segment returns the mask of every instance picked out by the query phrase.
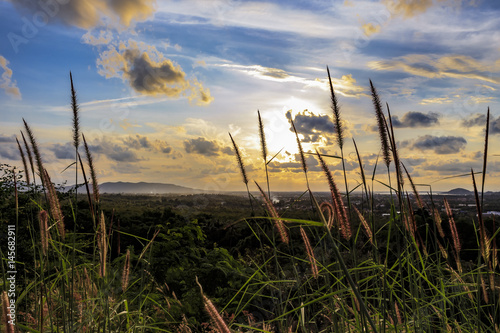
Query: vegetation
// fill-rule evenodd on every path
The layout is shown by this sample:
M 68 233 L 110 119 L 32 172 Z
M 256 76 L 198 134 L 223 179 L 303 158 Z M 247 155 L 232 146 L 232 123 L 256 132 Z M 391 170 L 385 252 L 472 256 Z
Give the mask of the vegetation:
M 79 127 L 79 109 L 71 77 L 71 98 L 75 155 L 75 182 L 86 188 L 86 196 L 77 194 L 76 188 L 67 194 L 57 190 L 45 168 L 34 133 L 26 121 L 18 146 L 24 169 L 20 171 L 7 165 L 0 165 L 0 221 L 2 229 L 2 328 L 7 332 L 296 332 L 419 332 L 446 331 L 469 332 L 500 332 L 500 279 L 496 241 L 499 231 L 494 222 L 483 218 L 484 188 L 487 173 L 488 133 L 486 129 L 483 170 L 480 175 L 470 172 L 478 214 L 464 221 L 457 221 L 446 199 L 440 204 L 434 195 L 421 196 L 399 156 L 389 106 L 384 110 L 374 84 L 370 83 L 387 177 L 374 171 L 369 179 L 355 144 L 362 182 L 353 189 L 348 189 L 346 172 L 343 164 L 345 194 L 341 192 L 329 168 L 329 159 L 344 157 L 342 122 L 340 110 L 331 81 L 329 86 L 341 157 L 316 153 L 330 190 L 327 199 L 310 191 L 307 165 L 299 134 L 295 131 L 307 190 L 288 207 L 281 208 L 270 200 L 271 182 L 266 166 L 273 160 L 268 154 L 262 118 L 257 115 L 267 189 L 255 183 L 259 192 L 250 192 L 244 162 L 236 142 L 231 138 L 248 197 L 232 198 L 218 207 L 218 215 L 209 210 L 193 213 L 189 206 L 195 199 L 209 202 L 214 198 L 207 195 L 187 197 L 133 199 L 138 205 L 130 205 L 128 196 L 100 196 L 91 152 Z M 7 225 L 16 225 L 16 309 L 15 326 L 10 324 L 8 314 L 9 263 L 11 259 L 3 246 Z M 380 216 L 372 189 L 375 182 L 383 184 L 390 192 L 385 218 Z M 293 209 L 306 202 L 307 210 Z M 86 164 L 81 161 L 80 149 L 85 153 Z M 355 201 L 353 190 L 362 191 Z M 441 214 L 438 207 L 445 206 L 445 214 Z

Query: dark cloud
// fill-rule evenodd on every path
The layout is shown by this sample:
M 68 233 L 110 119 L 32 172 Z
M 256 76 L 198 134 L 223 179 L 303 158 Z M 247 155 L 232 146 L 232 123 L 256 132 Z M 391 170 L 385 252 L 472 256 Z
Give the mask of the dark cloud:
M 130 136 L 122 141 L 126 146 L 133 149 L 138 150 L 142 149 L 154 152 L 160 152 L 165 154 L 169 154 L 173 153 L 173 148 L 165 141 L 159 140 L 151 141 L 148 137 L 137 134 L 134 136 Z
M 305 109 L 302 113 L 298 113 L 293 119 L 297 132 L 304 136 L 302 142 L 317 142 L 324 138 L 328 140 L 332 135 L 336 133 L 336 129 L 334 124 L 332 120 L 329 116 L 325 115 L 316 115 L 311 112 Z M 291 110 L 286 113 L 287 119 L 291 120 L 292 118 Z M 293 127 L 290 127 L 290 131 L 293 132 Z
M 209 141 L 202 137 L 198 137 L 197 139 L 190 139 L 184 141 L 184 148 L 187 153 L 195 153 L 200 154 L 206 156 L 217 156 L 221 153 L 228 154 L 232 154 L 232 150 L 228 147 L 224 147 L 220 145 L 217 141 Z
M 474 114 L 476 115 L 472 115 L 468 118 L 463 120 L 461 124 L 464 127 L 482 126 L 485 127 L 486 123 L 486 114 Z M 496 120 L 494 116 L 490 116 L 490 134 L 500 134 L 500 115 Z
M 432 112 L 426 114 L 419 112 L 414 111 L 410 111 L 403 115 L 400 121 L 398 116 L 392 116 L 392 123 L 395 128 L 416 127 L 428 127 L 439 123 L 439 114 Z
M 57 159 L 74 159 L 75 157 L 75 149 L 73 145 L 68 142 L 63 145 L 58 143 L 53 145 L 48 149 L 52 151 L 53 151 Z
M 162 92 L 168 96 L 179 96 L 181 92 L 185 89 L 184 86 L 186 82 L 185 78 L 185 74 L 180 67 L 175 65 L 169 59 L 159 63 L 152 61 L 146 52 L 141 52 L 136 49 L 128 49 L 123 52 L 123 57 L 129 66 L 124 68 L 124 72 L 128 78 L 132 88 L 139 92 L 153 95 Z
M 486 123 L 486 115 L 484 114 L 474 114 L 476 115 L 472 115 L 468 118 L 463 120 L 462 122 L 462 126 L 467 127 L 477 126 L 480 125 L 484 126 Z
M 409 141 L 404 141 L 400 143 L 400 147 L 403 148 L 407 147 L 411 149 L 417 149 L 422 151 L 429 150 L 433 150 L 437 154 L 451 154 L 460 152 L 466 146 L 467 142 L 463 137 L 449 136 L 444 136 L 438 137 L 436 136 L 426 135 L 417 138 L 417 139 Z
M 15 142 L 15 137 L 14 135 L 10 136 L 0 135 L 0 143 Z
M 20 153 L 17 147 L 13 145 L 9 144 L 1 144 L 0 147 L 0 157 L 10 160 L 20 160 Z
M 113 77 L 119 77 L 127 81 L 134 90 L 142 94 L 155 96 L 161 95 L 173 98 L 177 98 L 181 96 L 187 96 L 190 101 L 194 101 L 199 105 L 209 105 L 213 100 L 209 90 L 204 88 L 202 84 L 195 79 L 188 80 L 181 67 L 168 59 L 153 46 L 148 46 L 140 45 L 134 41 L 130 41 L 126 44 L 122 44 L 118 50 L 113 47 L 101 54 L 97 62 L 100 74 L 108 78 Z
M 89 149 L 93 155 L 95 154 L 102 155 L 106 156 L 108 159 L 113 160 L 119 162 L 137 162 L 143 160 L 138 157 L 136 153 L 128 148 L 115 144 L 109 142 L 104 139 L 98 141 L 96 145 L 89 145 Z
M 130 136 L 123 141 L 125 144 L 131 148 L 138 149 L 144 148 L 148 149 L 152 148 L 152 144 L 148 138 L 144 136 L 136 135 L 135 137 L 131 136 Z
M 463 160 L 453 159 L 455 160 L 450 160 L 443 163 L 439 163 L 427 164 L 424 166 L 425 170 L 438 172 L 441 175 L 454 175 L 469 174 L 469 178 L 463 178 L 469 180 L 470 180 L 470 173 L 472 168 L 475 171 L 481 170 L 482 166 L 482 160 L 480 159 L 476 161 L 468 161 L 464 162 Z

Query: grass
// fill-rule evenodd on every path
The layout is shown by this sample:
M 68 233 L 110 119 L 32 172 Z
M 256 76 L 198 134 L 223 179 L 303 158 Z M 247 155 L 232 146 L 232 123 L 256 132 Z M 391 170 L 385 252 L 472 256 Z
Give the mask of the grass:
M 474 171 L 470 174 L 477 205 L 477 218 L 472 221 L 476 234 L 476 263 L 462 263 L 460 233 L 446 198 L 444 219 L 437 210 L 433 197 L 421 195 L 400 158 L 388 104 L 385 112 L 374 84 L 370 81 L 373 103 L 380 136 L 382 158 L 387 169 L 387 182 L 373 170 L 370 186 L 356 143 L 353 139 L 361 176 L 362 203 L 357 205 L 351 201 L 346 170 L 343 163 L 345 193 L 341 193 L 330 170 L 328 155 L 316 153 L 331 193 L 331 199 L 321 203 L 309 187 L 307 164 L 299 135 L 293 123 L 306 184 L 303 196 L 309 196 L 311 204 L 311 220 L 288 217 L 276 208 L 270 198 L 269 160 L 260 111 L 258 122 L 267 192 L 255 182 L 263 201 L 251 195 L 242 154 L 234 139 L 230 136 L 252 210 L 252 216 L 243 218 L 237 223 L 244 224 L 259 247 L 257 251 L 240 259 L 248 269 L 239 271 L 242 283 L 232 283 L 231 296 L 215 297 L 203 289 L 202 276 L 193 276 L 180 282 L 198 287 L 192 305 L 180 300 L 172 289 L 152 273 L 156 245 L 171 246 L 179 233 L 157 225 L 147 238 L 132 235 L 120 230 L 118 221 L 102 210 L 94 162 L 84 135 L 80 131 L 76 93 L 71 76 L 75 181 L 82 178 L 87 194 L 88 208 L 83 210 L 76 196 L 67 198 L 57 192 L 44 166 L 33 130 L 24 120 L 23 146 L 17 141 L 24 168 L 24 180 L 18 180 L 15 171 L 11 178 L 3 178 L 5 183 L 14 179 L 15 215 L 27 211 L 26 219 L 16 222 L 19 230 L 26 230 L 26 246 L 31 261 L 20 260 L 17 265 L 25 275 L 22 286 L 17 289 L 18 319 L 15 327 L 10 326 L 3 317 L 1 324 L 4 331 L 47 332 L 324 332 L 500 332 L 500 279 L 496 241 L 500 229 L 486 227 L 482 217 L 489 135 L 489 108 L 487 117 L 481 191 L 477 188 Z M 373 185 L 377 181 L 391 190 L 391 202 L 388 219 L 381 222 L 375 218 Z M 130 250 L 111 256 L 112 245 L 121 235 L 134 238 L 143 245 L 139 253 Z M 342 162 L 344 154 L 341 112 L 330 80 L 333 120 L 336 127 Z M 205 324 L 191 319 L 190 314 L 195 302 L 205 309 Z M 6 290 L 6 255 L 2 251 L 2 289 Z M 19 207 L 18 186 L 28 199 Z M 79 153 L 81 137 L 87 164 L 83 163 Z M 71 208 L 64 217 L 61 199 Z M 83 214 L 90 216 L 91 224 L 84 227 Z M 3 292 L 2 298 L 4 315 L 7 301 Z M 198 240 L 204 237 L 197 230 Z M 36 184 L 36 176 L 43 186 Z

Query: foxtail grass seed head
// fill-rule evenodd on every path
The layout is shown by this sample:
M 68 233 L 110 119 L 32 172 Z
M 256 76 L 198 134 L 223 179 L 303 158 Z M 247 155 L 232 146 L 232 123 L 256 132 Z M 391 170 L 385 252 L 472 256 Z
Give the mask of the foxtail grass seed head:
M 130 265 L 130 251 L 131 250 L 127 249 L 123 270 L 122 277 L 122 290 L 123 292 L 127 289 L 129 281 Z
M 78 149 L 80 142 L 80 128 L 79 111 L 79 107 L 77 101 L 76 92 L 74 88 L 71 70 L 70 72 L 71 92 L 71 106 L 73 114 L 73 146 L 77 149 Z
M 44 168 L 43 175 L 44 183 L 48 193 L 47 197 L 48 197 L 49 204 L 52 217 L 55 221 L 60 236 L 63 240 L 65 237 L 65 232 L 64 217 L 62 213 L 59 199 L 57 193 L 48 173 Z
M 369 239 L 370 242 L 373 246 L 373 234 L 371 229 L 369 225 L 363 215 L 358 209 L 357 207 L 353 206 L 353 207 L 359 218 L 362 224 L 366 234 Z
M 209 298 L 203 293 L 203 289 L 201 285 L 198 280 L 198 277 L 196 277 L 196 282 L 200 288 L 200 291 L 202 296 L 205 309 L 205 310 L 215 325 L 218 333 L 231 333 L 231 332 L 229 328 Z
M 21 133 L 24 144 L 24 146 L 26 150 L 30 164 L 31 173 L 34 175 L 35 171 L 34 165 L 33 158 L 30 147 L 22 131 L 20 131 Z
M 15 331 L 14 323 L 13 319 L 15 319 L 11 316 L 11 312 L 9 311 L 10 305 L 8 295 L 6 291 L 2 291 L 2 324 L 4 327 L 4 332 L 7 333 L 14 333 Z
M 100 264 L 99 275 L 104 278 L 106 271 L 107 249 L 107 242 L 106 229 L 104 213 L 102 211 L 99 222 L 98 240 L 97 238 L 100 257 Z
M 16 140 L 18 148 L 22 161 L 24 169 L 26 184 L 29 186 L 31 182 L 30 181 L 30 175 L 28 170 L 26 158 L 23 150 L 16 136 Z
M 307 166 L 303 149 L 296 128 L 292 119 L 290 119 L 291 124 L 295 134 L 299 152 L 301 160 L 302 167 L 304 172 L 307 176 Z
M 340 108 L 334 91 L 332 82 L 329 69 L 327 65 L 327 71 L 329 83 L 330 92 L 331 96 L 331 106 L 333 113 L 333 117 L 335 125 L 335 128 L 337 136 L 337 142 L 341 150 L 343 149 L 344 141 L 344 131 L 340 114 Z
M 306 250 L 309 262 L 310 262 L 311 266 L 312 273 L 314 278 L 316 278 L 319 276 L 319 272 L 317 267 L 316 260 L 312 247 L 311 247 L 309 239 L 305 231 L 302 227 L 300 227 L 300 231 Z
M 483 274 L 480 274 L 481 287 L 483 295 L 483 299 L 486 304 L 490 303 L 489 302 L 489 299 L 486 285 Z
M 230 138 L 232 142 L 233 146 L 237 158 L 238 166 L 239 164 L 241 174 L 243 178 L 243 182 L 246 184 L 248 184 L 248 178 L 246 173 L 245 168 L 240 151 L 238 146 L 234 140 L 230 132 L 229 134 Z
M 444 198 L 444 203 L 445 209 L 447 214 L 453 241 L 454 247 L 456 254 L 458 254 L 461 250 L 461 244 L 460 240 L 455 221 L 453 217 L 453 214 L 449 204 L 446 198 Z
M 262 156 L 265 164 L 266 162 L 267 164 L 267 156 L 268 154 L 266 141 L 265 136 L 264 127 L 260 113 L 260 111 L 258 111 L 259 134 L 260 137 L 261 147 Z
M 372 98 L 372 102 L 375 109 L 375 113 L 377 121 L 379 134 L 380 139 L 382 148 L 383 156 L 386 166 L 389 167 L 391 161 L 391 157 L 388 136 L 386 122 L 383 112 L 379 96 L 376 89 L 371 80 L 370 79 L 370 83 Z
M 432 210 L 436 227 L 441 238 L 445 238 L 444 232 L 442 228 L 442 221 L 441 216 L 438 210 L 434 207 Z
M 335 219 L 335 207 L 329 202 L 325 201 L 320 204 L 320 208 L 322 212 L 327 211 L 328 217 L 328 219 L 326 227 L 330 230 L 333 225 L 333 223 Z
M 335 215 L 339 222 L 340 230 L 342 237 L 349 241 L 352 235 L 350 225 L 344 205 L 340 193 L 331 173 L 327 165 L 322 157 L 316 149 L 316 153 L 321 165 L 330 187 L 330 191 L 332 198 L 333 205 L 335 209 Z
M 50 234 L 48 228 L 48 221 L 49 217 L 47 211 L 43 210 L 39 212 L 39 222 L 40 230 L 41 242 L 42 252 L 44 256 L 46 256 L 48 251 L 48 241 L 50 237 Z
M 275 224 L 278 230 L 281 239 L 284 243 L 288 244 L 289 240 L 288 234 L 286 230 L 286 228 L 282 220 L 280 219 L 278 214 L 274 206 L 269 198 L 266 194 L 258 184 L 256 181 L 255 183 L 264 199 L 264 201 L 267 207 L 269 212 L 274 219 L 275 220 Z
M 399 157 L 399 153 L 397 147 L 392 120 L 390 109 L 388 103 L 386 103 L 387 110 L 389 122 L 387 129 L 389 134 L 389 141 L 390 145 L 395 166 L 398 183 L 398 188 L 401 189 L 404 183 L 403 175 L 401 171 L 401 166 L 402 164 Z
M 43 163 L 36 139 L 30 127 L 27 122 L 23 119 L 24 125 L 32 148 L 36 163 L 38 171 L 43 184 L 43 169 L 44 171 Z
M 84 143 L 84 147 L 88 165 L 90 170 L 90 174 L 92 182 L 93 197 L 95 202 L 99 203 L 100 196 L 99 191 L 99 186 L 97 178 L 97 173 L 96 173 L 93 161 L 92 155 L 88 146 L 84 135 L 82 133 L 82 138 Z

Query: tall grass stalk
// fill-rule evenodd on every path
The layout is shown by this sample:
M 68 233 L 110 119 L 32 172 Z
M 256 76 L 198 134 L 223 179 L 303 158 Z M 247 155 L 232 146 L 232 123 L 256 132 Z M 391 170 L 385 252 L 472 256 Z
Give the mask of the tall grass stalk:
M 36 185 L 35 178 L 35 170 L 34 165 L 33 158 L 30 147 L 22 131 L 20 131 L 26 151 L 29 160 L 31 173 L 33 177 L 33 181 Z
M 73 145 L 75 149 L 75 190 L 74 199 L 75 203 L 74 208 L 73 235 L 76 235 L 76 230 L 78 219 L 78 158 L 79 156 L 78 151 L 80 143 L 80 130 L 79 107 L 77 101 L 76 92 L 74 87 L 72 75 L 70 70 L 69 77 L 70 75 L 71 93 L 71 107 L 73 118 L 73 124 L 72 128 L 73 134 Z M 73 330 L 74 314 L 74 304 L 73 300 L 74 298 L 73 291 L 74 293 L 75 265 L 76 260 L 75 255 L 76 248 L 75 244 L 76 240 L 73 236 L 73 244 L 72 259 L 71 263 L 72 267 L 71 277 L 70 298 L 70 330 Z
M 250 204 L 252 213 L 252 217 L 254 214 L 254 212 L 252 200 L 248 185 L 248 179 L 247 175 L 243 161 L 240 150 L 238 146 L 234 140 L 230 132 L 229 135 L 232 143 L 240 170 L 244 184 L 245 184 Z
M 26 157 L 17 137 L 16 136 L 16 141 L 21 158 L 23 164 L 26 182 L 27 187 L 29 188 L 31 182 L 30 181 L 30 177 L 27 165 Z
M 264 163 L 266 177 L 267 187 L 268 193 L 267 194 L 269 198 L 271 198 L 270 189 L 269 179 L 268 168 L 268 162 L 267 158 L 268 154 L 267 145 L 265 135 L 263 122 L 260 113 L 259 109 L 257 112 L 258 114 L 258 119 L 259 133 L 261 145 L 261 150 L 262 156 Z

